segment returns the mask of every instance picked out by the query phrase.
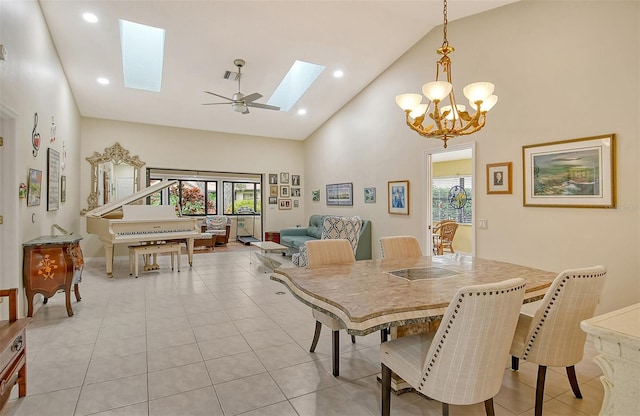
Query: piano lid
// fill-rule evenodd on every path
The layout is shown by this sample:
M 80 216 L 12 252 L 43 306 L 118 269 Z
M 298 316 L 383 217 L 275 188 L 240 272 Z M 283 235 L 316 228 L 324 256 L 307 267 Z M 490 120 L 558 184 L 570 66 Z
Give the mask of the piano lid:
M 98 217 L 104 216 L 120 208 L 124 205 L 129 204 L 152 194 L 170 186 L 178 183 L 177 179 L 169 181 L 163 181 L 150 186 L 128 196 L 98 207 L 90 211 L 86 212 L 85 216 Z

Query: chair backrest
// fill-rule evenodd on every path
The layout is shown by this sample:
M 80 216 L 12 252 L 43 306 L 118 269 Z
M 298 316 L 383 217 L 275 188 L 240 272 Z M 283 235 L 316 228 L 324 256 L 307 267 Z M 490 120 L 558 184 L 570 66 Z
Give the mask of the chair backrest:
M 582 358 L 587 334 L 581 330 L 580 325 L 581 321 L 593 317 L 603 288 L 607 272 L 604 266 L 598 265 L 593 267 L 567 270 L 560 273 L 554 280 L 542 300 L 540 305 L 531 322 L 524 346 L 523 360 L 527 360 L 541 365 L 561 367 L 567 367 L 578 363 Z
M 362 225 L 362 219 L 356 216 L 352 217 L 329 216 L 325 216 L 323 222 L 323 231 L 322 229 L 321 239 L 345 239 L 349 241 L 352 247 L 354 255 L 357 249 Z
M 460 288 L 449 305 L 427 353 L 423 368 L 423 377 L 417 389 L 428 396 L 443 402 L 456 405 L 472 404 L 484 401 L 495 396 L 501 387 L 506 361 L 515 331 L 525 291 L 525 279 L 517 278 L 494 283 Z
M 418 258 L 423 256 L 419 242 L 415 236 L 389 236 L 387 237 L 381 237 L 380 242 L 382 257 L 385 259 L 397 259 Z
M 338 265 L 351 264 L 355 263 L 355 258 L 352 247 L 349 241 L 345 239 L 327 239 L 323 240 L 312 240 L 305 242 L 307 253 L 307 268 L 321 267 L 328 265 Z
M 457 221 L 452 220 L 448 220 L 442 222 L 436 227 L 439 234 L 442 242 L 448 242 L 448 243 L 452 242 L 458 227 Z
M 230 226 L 230 218 L 222 215 L 212 215 L 210 216 L 206 216 L 203 222 L 206 230 L 224 230 L 228 224 Z

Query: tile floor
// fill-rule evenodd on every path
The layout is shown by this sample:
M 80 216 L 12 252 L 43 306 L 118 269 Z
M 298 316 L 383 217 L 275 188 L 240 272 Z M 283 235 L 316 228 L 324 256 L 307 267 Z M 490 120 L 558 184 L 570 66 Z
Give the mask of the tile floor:
M 229 247 L 195 255 L 193 268 L 183 267 L 180 273 L 169 270 L 169 256 L 159 256 L 160 271 L 142 273 L 138 279 L 128 276 L 128 258 L 116 258 L 114 279 L 106 278 L 103 259 L 87 259 L 80 288 L 82 302 L 72 304 L 75 315 L 68 319 L 64 307 L 64 295 L 59 293 L 38 310 L 28 328 L 28 396 L 17 400 L 17 388 L 0 416 L 167 415 L 243 415 L 247 416 L 380 415 L 380 387 L 377 382 L 379 333 L 359 338 L 354 346 L 344 331 L 341 335 L 341 377 L 331 376 L 330 333 L 325 327 L 315 354 L 307 352 L 315 329 L 309 308 L 293 298 L 281 284 L 269 280 L 269 274 L 254 260 L 250 263 L 251 249 L 231 242 Z M 584 400 L 572 397 L 563 369 L 554 368 L 547 372 L 545 415 L 597 415 L 603 399 L 599 368 L 593 363 L 594 348 L 587 342 L 585 357 L 576 367 Z M 505 368 L 503 387 L 494 400 L 497 416 L 533 415 L 536 366 L 522 362 L 518 373 Z M 412 393 L 392 397 L 392 415 L 441 415 L 440 403 Z M 484 415 L 484 406 L 451 406 L 451 415 Z

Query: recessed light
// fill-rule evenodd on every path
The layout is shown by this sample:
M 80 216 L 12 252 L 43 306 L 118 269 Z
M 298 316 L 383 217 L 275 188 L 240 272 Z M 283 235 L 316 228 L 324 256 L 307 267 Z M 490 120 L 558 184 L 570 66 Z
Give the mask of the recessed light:
M 301 115 L 305 115 L 307 112 L 307 110 L 305 109 L 299 109 L 297 112 L 297 114 Z
M 110 83 L 109 79 L 103 77 L 99 77 L 98 79 L 97 77 L 97 82 L 100 84 L 104 85 L 108 85 Z
M 83 16 L 84 20 L 91 23 L 96 23 L 98 20 L 97 16 L 95 14 L 87 12 L 88 13 L 84 13 Z
M 336 78 L 340 78 L 343 77 L 344 74 L 343 71 L 339 70 L 337 70 L 333 72 L 333 76 Z

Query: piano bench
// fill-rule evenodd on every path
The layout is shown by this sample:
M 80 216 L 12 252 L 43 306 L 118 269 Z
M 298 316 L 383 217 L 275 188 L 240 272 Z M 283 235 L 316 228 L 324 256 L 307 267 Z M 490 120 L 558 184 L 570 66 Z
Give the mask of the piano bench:
M 174 255 L 177 255 L 177 271 L 180 273 L 181 243 L 165 243 L 161 244 L 153 244 L 145 245 L 129 246 L 129 257 L 130 275 L 133 275 L 135 270 L 135 277 L 138 278 L 139 262 L 139 255 L 147 256 L 152 254 L 155 255 L 159 253 L 170 253 L 171 257 L 171 269 L 174 270 Z M 152 265 L 150 261 L 145 264 L 144 270 L 156 270 L 160 268 L 155 261 Z

